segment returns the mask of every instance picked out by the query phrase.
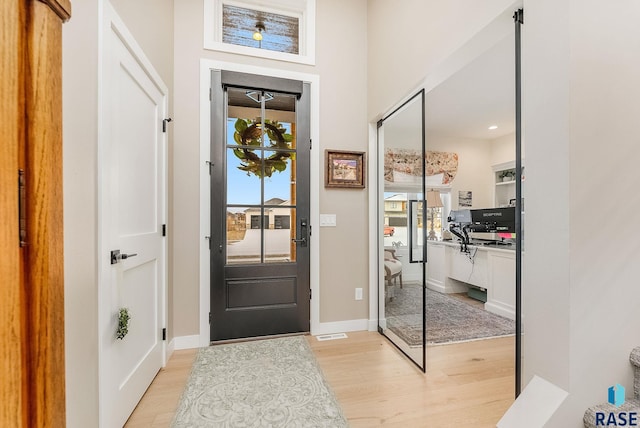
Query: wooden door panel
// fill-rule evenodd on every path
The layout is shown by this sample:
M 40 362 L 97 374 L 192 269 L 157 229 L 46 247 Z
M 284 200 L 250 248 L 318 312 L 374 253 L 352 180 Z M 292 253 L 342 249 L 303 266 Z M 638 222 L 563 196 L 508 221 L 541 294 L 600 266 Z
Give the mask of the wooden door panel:
M 0 365 L 0 426 L 22 427 L 27 426 L 26 365 L 25 314 L 23 290 L 22 251 L 19 244 L 18 223 L 18 168 L 24 168 L 24 156 L 20 156 L 24 147 L 23 129 L 24 107 L 24 95 L 20 77 L 24 75 L 24 63 L 22 55 L 24 51 L 24 33 L 26 14 L 26 3 L 19 1 L 2 1 L 0 5 L 0 29 L 2 41 L 0 49 L 0 117 L 3 118 L 2 139 L 0 146 L 0 220 L 0 276 L 2 284 L 0 288 Z
M 30 5 L 27 44 L 26 102 L 27 116 L 26 176 L 27 212 L 26 297 L 28 304 L 29 342 L 29 403 L 30 425 L 42 427 L 56 427 L 65 426 L 64 307 L 62 192 L 62 28 L 59 9 L 55 11 L 46 3 L 31 1 Z
M 0 260 L 0 322 L 2 326 L 0 353 L 0 426 L 23 427 L 29 426 L 58 427 L 65 425 L 64 352 L 64 329 L 62 236 L 61 40 L 61 23 L 69 18 L 70 6 L 68 0 L 34 1 L 15 0 L 1 2 L 0 11 L 2 42 L 0 46 L 0 115 L 3 121 L 3 133 L 0 148 Z M 24 198 L 19 198 L 18 170 L 24 170 Z M 21 218 L 27 231 L 26 237 L 19 233 Z M 23 200 L 20 211 L 19 199 Z
M 29 343 L 29 403 L 30 425 L 41 427 L 60 427 L 65 425 L 65 406 L 64 333 L 63 232 L 62 179 L 62 32 L 60 16 L 48 4 L 31 0 L 27 30 L 26 109 L 27 113 L 26 180 L 27 205 L 26 294 L 28 305 Z

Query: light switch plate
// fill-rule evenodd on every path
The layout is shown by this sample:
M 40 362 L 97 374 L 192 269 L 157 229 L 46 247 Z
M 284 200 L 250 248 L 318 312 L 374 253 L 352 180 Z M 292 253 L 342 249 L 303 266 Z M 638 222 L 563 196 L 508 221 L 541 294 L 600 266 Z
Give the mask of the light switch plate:
M 361 288 L 356 288 L 355 291 L 355 300 L 362 300 L 363 298 L 363 289 Z
M 320 214 L 320 227 L 335 227 L 336 225 L 336 214 Z

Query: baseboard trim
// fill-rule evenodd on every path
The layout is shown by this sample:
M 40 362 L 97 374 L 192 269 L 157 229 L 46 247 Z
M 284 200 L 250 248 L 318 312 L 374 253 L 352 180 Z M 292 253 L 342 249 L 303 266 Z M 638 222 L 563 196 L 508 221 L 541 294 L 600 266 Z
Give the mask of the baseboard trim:
M 515 313 L 512 306 L 506 305 L 501 303 L 489 300 L 485 304 L 485 310 L 515 321 Z
M 174 350 L 192 349 L 200 347 L 200 335 L 191 335 L 189 336 L 182 336 L 174 337 L 172 341 Z
M 316 329 L 315 329 L 310 333 L 315 336 L 320 335 L 354 331 L 369 331 L 369 326 L 370 320 L 366 319 L 359 319 L 355 320 L 348 320 L 344 321 L 319 323 Z
M 368 320 L 368 331 L 378 331 L 378 320 L 376 319 L 372 319 Z
M 166 366 L 167 361 L 168 362 L 175 350 L 175 338 L 169 341 L 166 345 L 165 352 L 165 361 L 164 365 Z
M 446 293 L 446 291 L 445 287 L 443 283 L 438 281 L 437 282 L 432 280 L 427 280 L 427 288 L 428 288 L 434 291 L 442 293 Z

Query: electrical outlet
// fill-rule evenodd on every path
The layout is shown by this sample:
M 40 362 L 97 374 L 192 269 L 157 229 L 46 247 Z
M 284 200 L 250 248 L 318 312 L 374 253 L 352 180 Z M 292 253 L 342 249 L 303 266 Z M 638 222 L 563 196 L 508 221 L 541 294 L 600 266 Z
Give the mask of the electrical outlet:
M 355 291 L 355 300 L 362 300 L 363 298 L 363 289 L 361 288 L 356 288 Z

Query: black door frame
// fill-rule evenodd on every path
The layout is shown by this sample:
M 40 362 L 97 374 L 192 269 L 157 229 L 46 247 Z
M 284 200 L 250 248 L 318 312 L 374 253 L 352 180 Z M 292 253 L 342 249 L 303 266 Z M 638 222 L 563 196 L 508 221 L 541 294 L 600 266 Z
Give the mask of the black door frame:
M 310 328 L 310 241 L 310 178 L 310 84 L 295 80 L 211 69 L 211 137 L 210 144 L 212 161 L 210 165 L 211 201 L 210 225 L 211 229 L 210 246 L 210 312 L 209 316 L 210 326 L 209 340 L 221 340 L 225 338 L 214 338 L 214 329 L 211 323 L 215 318 L 214 309 L 221 298 L 214 286 L 215 282 L 225 278 L 226 218 L 221 207 L 226 206 L 226 145 L 219 142 L 225 140 L 225 126 L 216 125 L 226 123 L 227 88 L 237 88 L 268 91 L 283 94 L 294 95 L 299 99 L 296 103 L 296 118 L 297 130 L 296 147 L 300 148 L 309 143 L 309 149 L 299 150 L 296 155 L 299 168 L 306 168 L 307 173 L 296 175 L 297 198 L 296 209 L 298 213 L 297 223 L 290 226 L 300 234 L 300 222 L 304 217 L 307 234 L 306 250 L 302 251 L 299 243 L 296 260 L 297 272 L 296 278 L 300 279 L 304 287 L 297 287 L 297 297 L 300 307 L 298 320 L 301 327 L 295 332 L 308 332 Z M 262 264 L 267 280 L 278 277 L 288 263 L 269 263 L 268 265 Z

